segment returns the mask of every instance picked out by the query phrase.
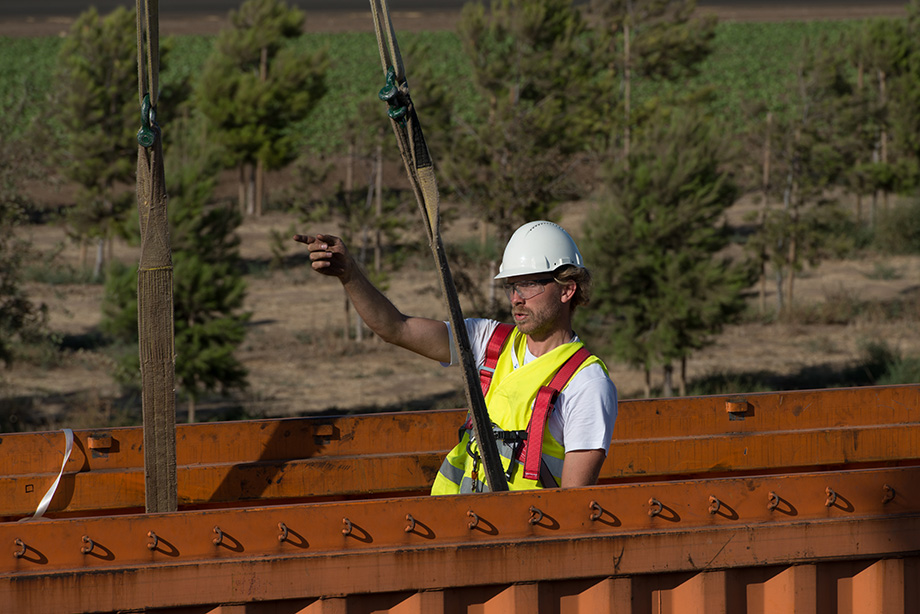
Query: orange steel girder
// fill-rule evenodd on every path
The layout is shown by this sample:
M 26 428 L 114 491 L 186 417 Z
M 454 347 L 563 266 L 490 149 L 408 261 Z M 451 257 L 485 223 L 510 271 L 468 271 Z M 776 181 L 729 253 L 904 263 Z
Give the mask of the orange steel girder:
M 15 612 L 88 612 L 317 598 L 341 595 L 641 574 L 692 572 L 849 559 L 876 559 L 920 553 L 920 496 L 911 490 L 920 476 L 920 467 L 806 474 L 616 485 L 577 489 L 446 497 L 427 497 L 0 524 L 0 544 L 9 550 L 0 559 L 0 603 L 12 604 Z
M 601 472 L 601 482 L 638 480 L 664 476 L 799 471 L 812 467 L 842 467 L 849 464 L 892 466 L 919 462 L 920 438 L 917 385 L 860 389 L 761 394 L 744 397 L 713 397 L 623 402 L 608 459 Z M 426 492 L 445 453 L 452 444 L 463 412 L 445 411 L 313 419 L 291 419 L 179 426 L 178 430 L 179 502 L 185 507 L 344 498 L 391 493 L 421 494 Z M 143 466 L 140 429 L 107 429 L 99 431 L 77 431 L 75 448 L 49 515 L 143 508 Z M 31 515 L 60 465 L 63 433 L 3 435 L 0 449 L 0 519 Z

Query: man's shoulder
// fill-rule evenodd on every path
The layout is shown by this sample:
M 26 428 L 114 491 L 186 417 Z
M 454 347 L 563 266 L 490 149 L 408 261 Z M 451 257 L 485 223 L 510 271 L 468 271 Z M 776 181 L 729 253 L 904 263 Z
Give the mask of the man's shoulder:
M 574 374 L 570 381 L 576 388 L 589 388 L 598 392 L 605 393 L 615 393 L 615 387 L 603 362 L 593 354 L 588 360 L 586 365 Z

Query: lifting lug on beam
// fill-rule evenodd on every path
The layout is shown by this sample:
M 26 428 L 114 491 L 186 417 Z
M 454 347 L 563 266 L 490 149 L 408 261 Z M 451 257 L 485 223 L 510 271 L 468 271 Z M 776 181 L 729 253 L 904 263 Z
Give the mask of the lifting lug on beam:
M 538 524 L 542 520 L 544 515 L 542 511 L 534 506 L 530 506 L 529 510 L 531 515 L 528 522 L 532 525 Z
M 720 509 L 721 505 L 720 501 L 714 496 L 710 495 L 709 498 L 709 502 L 710 504 L 708 509 L 709 513 L 713 515 L 717 513 Z
M 769 499 L 767 507 L 768 511 L 774 511 L 778 507 L 780 500 L 779 496 L 775 492 L 771 491 L 768 495 Z
M 884 493 L 882 501 L 883 504 L 886 504 L 893 500 L 896 494 L 895 490 L 888 484 L 884 484 L 883 489 Z
M 592 511 L 589 517 L 590 521 L 595 521 L 599 519 L 602 515 L 604 511 L 600 504 L 595 501 L 590 501 L 589 507 Z

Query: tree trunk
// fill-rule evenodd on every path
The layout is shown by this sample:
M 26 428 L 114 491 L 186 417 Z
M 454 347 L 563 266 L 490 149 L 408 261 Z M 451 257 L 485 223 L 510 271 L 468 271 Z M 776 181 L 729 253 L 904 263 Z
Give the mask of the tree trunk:
M 238 170 L 238 193 L 239 209 L 241 214 L 245 215 L 246 211 L 246 167 L 245 163 L 240 163 Z
M 770 172 L 771 146 L 772 112 L 768 112 L 766 119 L 766 134 L 764 148 L 762 171 L 762 196 L 763 200 L 760 215 L 759 225 L 761 232 L 765 232 L 765 228 L 769 203 L 769 186 Z M 766 246 L 765 243 L 761 246 L 760 261 L 760 312 L 762 316 L 766 313 L 766 269 L 767 259 Z
M 251 164 L 247 164 L 247 184 L 246 207 L 246 213 L 251 216 L 254 216 L 255 212 L 255 167 Z
M 105 241 L 104 237 L 98 237 L 96 243 L 96 256 L 92 276 L 95 281 L 101 278 L 105 259 L 104 255 Z
M 798 236 L 797 224 L 798 220 L 798 212 L 794 209 L 793 216 L 793 229 L 790 240 L 788 260 L 789 264 L 788 280 L 787 305 L 788 309 L 791 313 L 794 307 L 794 298 L 795 264 L 797 261 L 798 254 L 797 250 L 798 244 L 797 240 Z
M 188 423 L 196 423 L 196 405 L 194 397 L 190 396 L 188 400 Z
M 382 270 L 382 235 L 381 226 L 383 222 L 382 189 L 383 165 L 383 132 L 382 128 L 378 130 L 377 139 L 377 144 L 375 154 L 375 192 L 374 196 L 376 220 L 375 228 L 374 249 L 374 261 L 375 271 L 379 274 Z
M 673 365 L 669 363 L 663 366 L 663 389 L 662 396 L 667 397 L 673 397 Z
M 263 161 L 261 159 L 257 161 L 255 171 L 255 186 L 254 213 L 255 217 L 261 217 L 263 210 L 263 204 L 265 192 L 265 174 Z
M 348 144 L 344 186 L 344 201 L 347 208 L 351 203 L 351 197 L 354 186 L 355 160 L 355 144 L 353 138 Z
M 687 364 L 688 360 L 686 356 L 681 358 L 680 368 L 679 389 L 679 396 L 684 397 L 687 395 Z
M 259 159 L 256 164 L 255 177 L 254 216 L 261 217 L 263 210 L 263 204 L 265 192 L 265 170 L 263 161 Z M 268 48 L 263 46 L 261 49 L 260 60 L 260 82 L 264 83 L 267 81 L 268 59 Z
M 888 137 L 887 128 L 883 122 L 880 137 L 880 151 L 882 164 L 888 164 Z M 879 82 L 880 105 L 884 105 L 887 103 L 886 86 L 886 74 L 883 70 L 879 70 L 878 74 Z M 888 209 L 889 195 L 887 189 L 882 189 L 883 209 L 887 214 Z
M 627 0 L 627 13 L 624 25 L 624 139 L 624 162 L 628 171 L 629 163 L 628 157 L 630 153 L 631 143 L 631 41 L 632 0 Z
M 651 372 L 648 367 L 644 367 L 644 398 L 651 398 Z
M 497 303 L 498 299 L 496 291 L 496 287 L 497 285 L 494 278 L 497 273 L 497 264 L 495 260 L 490 260 L 488 268 L 487 292 L 490 309 L 497 309 Z

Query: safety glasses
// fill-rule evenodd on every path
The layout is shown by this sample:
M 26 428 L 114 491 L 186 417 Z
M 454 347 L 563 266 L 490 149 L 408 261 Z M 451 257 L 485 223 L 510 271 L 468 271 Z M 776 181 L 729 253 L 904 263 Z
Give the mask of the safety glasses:
M 529 280 L 509 283 L 505 283 L 503 287 L 507 296 L 510 300 L 513 292 L 517 294 L 522 300 L 528 300 L 544 292 L 546 285 L 555 281 L 553 278 L 544 278 L 546 279 Z

